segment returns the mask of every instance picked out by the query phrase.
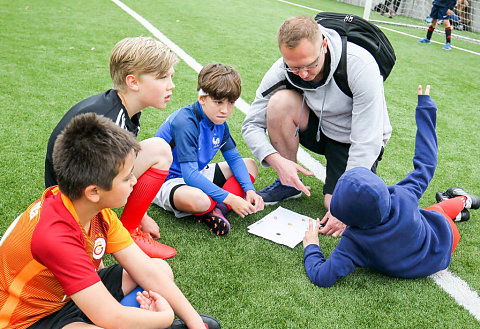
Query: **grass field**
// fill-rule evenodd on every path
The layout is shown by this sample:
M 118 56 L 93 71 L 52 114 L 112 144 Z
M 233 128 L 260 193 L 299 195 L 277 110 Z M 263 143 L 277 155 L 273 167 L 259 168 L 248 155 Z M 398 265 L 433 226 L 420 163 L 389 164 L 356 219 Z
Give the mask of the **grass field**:
M 163 242 L 176 248 L 179 254 L 169 261 L 176 276 L 176 282 L 198 311 L 216 316 L 226 328 L 479 328 L 478 321 L 429 278 L 406 280 L 387 277 L 366 269 L 358 269 L 329 289 L 321 289 L 310 283 L 302 266 L 303 248 L 299 245 L 293 250 L 248 234 L 246 227 L 266 215 L 273 207 L 243 219 L 231 214 L 232 232 L 224 237 L 213 236 L 204 226 L 190 219 L 180 220 L 152 205 L 148 213 L 159 223 Z M 115 43 L 125 37 L 152 34 L 110 0 L 62 1 L 57 0 L 11 1 L 0 0 L 0 108 L 3 118 L 0 124 L 0 234 L 4 232 L 11 221 L 43 192 L 44 156 L 49 135 L 64 113 L 78 101 L 111 88 L 108 66 L 109 53 Z M 458 185 L 480 195 L 480 149 L 478 139 L 480 125 L 477 119 L 480 101 L 478 78 L 480 74 L 480 45 L 453 40 L 453 44 L 477 53 L 469 53 L 455 49 L 447 53 L 438 44 L 420 45 L 415 38 L 389 31 L 385 31 L 397 53 L 397 64 L 384 86 L 394 132 L 379 167 L 379 175 L 389 184 L 395 184 L 412 169 L 415 128 L 416 86 L 432 84 L 431 94 L 438 106 L 439 161 L 436 174 L 420 203 L 424 208 L 435 201 L 434 192 Z M 242 99 L 251 102 L 264 73 L 280 55 L 276 43 L 276 30 L 286 17 L 300 14 L 315 15 L 313 11 L 274 0 L 212 1 L 179 0 L 175 1 L 129 0 L 124 2 L 200 63 L 219 62 L 232 65 L 238 69 L 243 79 Z M 448 270 L 467 282 L 472 290 L 480 292 L 480 212 L 473 212 L 470 221 L 458 225 L 462 237 Z M 146 109 L 142 116 L 140 139 L 151 137 L 170 112 L 195 100 L 196 73 L 183 61 L 176 66 L 174 95 L 166 110 Z M 312 217 L 324 216 L 322 182 L 313 177 L 303 179 L 312 189 L 312 196 L 286 202 L 282 206 Z M 297 0 L 300 4 L 322 10 L 362 14 L 364 9 L 329 0 Z M 239 134 L 244 113 L 236 110 L 228 123 L 243 156 L 252 156 Z M 272 169 L 263 169 L 255 185 L 259 190 L 276 178 Z M 340 239 L 321 236 L 320 244 L 327 257 Z M 401 28 L 402 32 L 424 37 L 424 31 Z M 443 36 L 433 38 L 443 42 Z

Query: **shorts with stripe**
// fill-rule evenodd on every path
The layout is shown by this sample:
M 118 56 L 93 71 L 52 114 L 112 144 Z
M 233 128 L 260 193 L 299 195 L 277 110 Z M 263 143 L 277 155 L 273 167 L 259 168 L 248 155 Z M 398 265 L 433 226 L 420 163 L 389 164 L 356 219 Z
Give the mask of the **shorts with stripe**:
M 178 188 L 182 186 L 187 185 L 182 177 L 170 179 L 164 182 L 162 186 L 152 202 L 167 211 L 172 212 L 177 218 L 181 218 L 193 215 L 190 213 L 184 212 L 177 209 L 174 204 L 173 197 L 175 192 Z M 208 179 L 208 180 L 221 187 L 225 184 L 226 180 L 221 170 L 219 165 L 215 163 L 211 163 L 199 172 Z

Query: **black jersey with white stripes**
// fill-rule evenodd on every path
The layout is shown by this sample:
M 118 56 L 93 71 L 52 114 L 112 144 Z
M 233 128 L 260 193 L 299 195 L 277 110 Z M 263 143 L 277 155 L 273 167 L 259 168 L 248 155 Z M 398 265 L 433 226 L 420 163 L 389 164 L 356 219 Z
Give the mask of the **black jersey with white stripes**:
M 116 90 L 111 89 L 103 93 L 92 96 L 76 104 L 64 115 L 51 134 L 48 142 L 45 163 L 45 188 L 58 184 L 56 178 L 53 168 L 53 149 L 55 141 L 58 136 L 70 121 L 77 115 L 85 113 L 94 113 L 105 116 L 113 121 L 117 125 L 131 132 L 137 137 L 140 130 L 140 119 L 141 111 L 130 118 Z

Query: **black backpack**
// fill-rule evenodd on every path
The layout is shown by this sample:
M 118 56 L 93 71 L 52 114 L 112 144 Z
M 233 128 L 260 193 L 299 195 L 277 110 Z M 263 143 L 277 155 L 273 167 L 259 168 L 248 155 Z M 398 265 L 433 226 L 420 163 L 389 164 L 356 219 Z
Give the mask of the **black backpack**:
M 387 79 L 395 63 L 396 58 L 394 50 L 384 33 L 375 25 L 360 17 L 353 15 L 329 12 L 322 12 L 317 14 L 315 18 L 316 22 L 326 28 L 335 30 L 342 37 L 342 55 L 338 66 L 334 74 L 334 78 L 337 85 L 347 96 L 352 97 L 352 93 L 348 85 L 346 62 L 346 55 L 347 41 L 354 43 L 368 50 L 374 57 L 378 65 L 384 81 Z

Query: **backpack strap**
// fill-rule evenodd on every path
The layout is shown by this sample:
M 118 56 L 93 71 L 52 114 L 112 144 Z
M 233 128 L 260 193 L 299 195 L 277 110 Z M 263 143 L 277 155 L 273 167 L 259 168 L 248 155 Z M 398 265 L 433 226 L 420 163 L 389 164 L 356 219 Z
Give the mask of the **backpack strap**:
M 278 82 L 266 90 L 261 94 L 264 98 L 278 89 L 283 86 L 285 86 L 285 89 L 289 89 L 297 91 L 299 94 L 303 94 L 303 90 L 294 86 L 289 80 L 285 79 Z
M 333 75 L 335 82 L 339 88 L 343 93 L 351 98 L 354 96 L 348 85 L 347 66 L 346 60 L 347 58 L 347 36 L 341 36 L 342 42 L 342 52 L 340 60 L 336 70 Z

